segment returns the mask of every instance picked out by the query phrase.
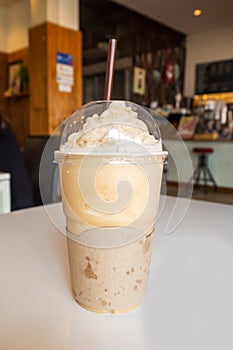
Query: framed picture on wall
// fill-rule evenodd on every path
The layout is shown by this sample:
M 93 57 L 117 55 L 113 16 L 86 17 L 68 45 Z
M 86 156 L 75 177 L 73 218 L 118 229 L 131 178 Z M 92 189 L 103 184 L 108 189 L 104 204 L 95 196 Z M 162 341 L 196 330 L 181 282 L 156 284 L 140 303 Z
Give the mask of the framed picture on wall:
M 138 67 L 134 67 L 133 80 L 133 93 L 143 95 L 145 94 L 145 89 L 146 89 L 145 85 L 146 79 L 146 71 L 144 68 Z
M 12 91 L 13 94 L 19 94 L 20 92 L 20 83 L 19 70 L 22 63 L 22 62 L 20 59 L 19 61 L 15 61 L 8 64 L 8 84 L 7 89 Z

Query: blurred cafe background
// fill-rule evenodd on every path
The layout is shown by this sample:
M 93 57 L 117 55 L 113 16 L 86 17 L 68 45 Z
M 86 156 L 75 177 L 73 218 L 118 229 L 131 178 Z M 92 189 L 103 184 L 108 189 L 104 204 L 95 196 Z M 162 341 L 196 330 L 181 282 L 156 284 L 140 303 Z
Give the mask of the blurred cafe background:
M 178 183 L 184 184 L 188 181 L 194 185 L 192 196 L 198 199 L 233 204 L 233 28 L 232 17 L 233 3 L 223 0 L 221 4 L 206 0 L 197 8 L 196 1 L 167 0 L 157 1 L 117 0 L 0 0 L 0 213 L 60 200 L 57 169 L 53 163 L 53 151 L 59 147 L 59 131 L 66 119 L 79 107 L 86 102 L 103 98 L 108 40 L 114 38 L 118 39 L 113 90 L 113 99 L 131 100 L 152 110 L 169 122 L 171 132 L 162 131 L 162 137 L 166 140 L 165 146 L 173 150 L 164 171 L 164 179 L 167 194 L 177 195 Z M 179 148 L 185 145 L 192 162 L 192 171 L 188 173 Z M 40 163 L 45 170 L 40 172 Z

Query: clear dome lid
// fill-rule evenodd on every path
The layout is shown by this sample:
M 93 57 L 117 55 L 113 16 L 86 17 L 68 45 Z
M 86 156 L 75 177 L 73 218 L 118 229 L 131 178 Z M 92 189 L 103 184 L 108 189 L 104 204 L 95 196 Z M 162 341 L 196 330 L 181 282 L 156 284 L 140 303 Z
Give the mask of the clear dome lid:
M 167 152 L 162 152 L 162 142 L 159 128 L 155 118 L 150 113 L 147 109 L 135 103 L 127 101 L 94 101 L 84 105 L 73 114 L 67 121 L 62 134 L 59 154 L 73 154 L 98 153 L 122 155 L 123 154 L 137 154 L 150 153 L 163 154 Z M 55 153 L 55 161 L 58 160 Z

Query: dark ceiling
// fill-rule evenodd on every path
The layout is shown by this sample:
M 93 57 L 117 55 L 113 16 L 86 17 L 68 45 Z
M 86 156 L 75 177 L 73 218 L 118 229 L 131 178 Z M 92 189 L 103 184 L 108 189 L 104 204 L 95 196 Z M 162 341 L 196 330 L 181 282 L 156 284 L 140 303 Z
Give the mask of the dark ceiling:
M 80 28 L 83 34 L 83 63 L 84 65 L 107 60 L 106 59 L 109 38 L 115 38 L 118 40 L 117 47 L 117 57 L 123 57 L 132 56 L 133 46 L 139 50 L 149 50 L 147 42 L 150 42 L 150 50 L 157 48 L 161 48 L 167 44 L 168 47 L 179 45 L 184 35 L 175 31 L 136 12 L 108 0 L 80 0 Z
M 130 11 L 125 8 L 110 1 L 106 0 L 80 0 L 80 27 L 83 33 L 83 46 L 84 50 L 96 47 L 97 43 L 105 41 L 107 42 L 110 37 L 119 37 L 126 28 L 127 30 L 128 20 L 128 15 Z

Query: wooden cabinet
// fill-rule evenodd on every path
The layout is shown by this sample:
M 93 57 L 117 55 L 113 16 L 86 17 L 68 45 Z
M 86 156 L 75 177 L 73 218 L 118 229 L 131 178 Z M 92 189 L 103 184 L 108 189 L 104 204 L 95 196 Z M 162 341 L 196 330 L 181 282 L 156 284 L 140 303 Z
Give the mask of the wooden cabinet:
M 1 77 L 0 88 L 0 109 L 4 110 L 9 117 L 12 127 L 20 146 L 23 147 L 27 135 L 51 135 L 59 124 L 81 106 L 82 102 L 82 32 L 72 30 L 47 22 L 29 29 L 29 47 L 18 50 L 9 54 L 4 53 L 0 53 L 0 73 Z M 22 94 L 6 98 L 3 93 L 7 88 L 7 68 L 8 64 L 20 60 L 24 61 L 29 73 L 29 90 L 27 94 Z M 73 61 L 73 73 L 74 83 L 70 92 L 60 92 L 57 81 L 57 53 L 60 52 L 66 54 L 72 55 Z
M 29 96 L 25 94 L 25 95 L 18 96 L 7 98 L 4 99 L 4 109 L 6 113 L 10 120 L 11 126 L 15 134 L 20 147 L 23 147 L 26 138 L 29 133 Z
M 15 134 L 20 147 L 23 147 L 26 138 L 29 133 L 29 94 L 20 94 L 19 96 L 5 97 L 3 93 L 7 90 L 8 84 L 8 65 L 14 62 L 19 61 L 23 61 L 28 68 L 29 63 L 28 58 L 28 48 L 24 48 L 8 54 L 6 53 L 0 53 L 0 74 L 1 78 L 0 85 L 0 109 L 5 112 L 5 113 L 9 119 L 12 129 Z
M 82 105 L 82 36 L 80 31 L 76 31 L 61 27 L 57 25 L 48 22 L 29 29 L 29 58 L 30 64 L 29 68 L 30 84 L 30 135 L 50 135 L 60 123 Z M 57 81 L 57 73 L 56 69 L 57 63 L 57 54 L 59 52 L 72 55 L 73 59 L 74 79 L 74 84 L 71 92 L 65 92 L 59 91 L 59 87 Z
M 2 110 L 4 106 L 4 97 L 3 99 L 4 92 L 6 88 L 7 84 L 7 62 L 8 56 L 6 53 L 0 52 L 0 78 L 1 76 L 0 83 L 0 110 Z

